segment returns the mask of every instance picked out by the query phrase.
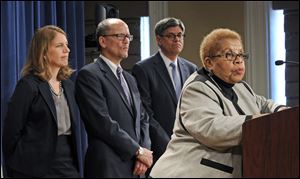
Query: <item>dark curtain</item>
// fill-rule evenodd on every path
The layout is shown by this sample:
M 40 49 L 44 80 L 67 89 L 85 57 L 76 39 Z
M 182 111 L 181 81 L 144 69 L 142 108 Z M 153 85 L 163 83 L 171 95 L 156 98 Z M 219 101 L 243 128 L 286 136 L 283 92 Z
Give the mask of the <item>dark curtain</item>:
M 84 36 L 84 2 L 76 1 L 77 2 L 69 1 L 1 1 L 1 140 L 2 138 L 2 126 L 7 108 L 7 103 L 11 96 L 17 83 L 20 78 L 20 72 L 25 62 L 30 41 L 36 29 L 45 25 L 56 25 L 62 28 L 67 33 L 70 50 L 70 66 L 74 69 L 79 70 L 84 64 L 85 58 L 84 49 L 85 45 Z M 80 170 L 82 175 L 83 168 L 84 154 L 87 145 L 86 136 L 86 132 L 81 121 L 81 140 L 77 142 L 81 143 L 82 149 L 82 157 L 79 159 L 81 164 Z M 2 155 L 2 142 L 1 145 L 1 167 L 3 166 Z M 76 73 L 70 78 L 74 80 Z

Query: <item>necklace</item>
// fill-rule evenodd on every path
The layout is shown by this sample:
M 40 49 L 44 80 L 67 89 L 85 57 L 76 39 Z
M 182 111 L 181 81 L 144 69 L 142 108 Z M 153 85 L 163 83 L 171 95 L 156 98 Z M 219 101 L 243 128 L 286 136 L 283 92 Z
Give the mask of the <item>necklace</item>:
M 63 90 L 61 81 L 59 81 L 59 93 L 57 94 L 50 83 L 48 81 L 50 88 L 51 92 L 56 96 L 59 98 L 59 96 L 60 98 L 63 93 Z

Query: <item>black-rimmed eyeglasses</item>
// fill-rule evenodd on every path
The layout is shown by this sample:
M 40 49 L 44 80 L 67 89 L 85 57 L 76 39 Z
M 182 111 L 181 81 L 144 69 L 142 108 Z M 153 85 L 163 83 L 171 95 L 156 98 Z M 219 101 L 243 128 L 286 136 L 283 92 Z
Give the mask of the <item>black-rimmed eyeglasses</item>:
M 120 41 L 124 41 L 127 37 L 129 40 L 130 41 L 134 40 L 133 39 L 133 35 L 127 34 L 111 34 L 109 35 L 102 35 L 103 37 L 107 36 L 111 36 L 115 37 Z
M 221 57 L 225 57 L 227 61 L 230 61 L 234 63 L 236 62 L 237 58 L 238 57 L 243 60 L 243 61 L 248 60 L 249 56 L 249 54 L 247 53 L 239 53 L 231 52 L 227 52 L 223 54 L 209 56 L 210 58 Z
M 164 35 L 160 35 L 161 37 L 165 37 L 171 40 L 175 40 L 177 36 L 179 39 L 183 39 L 185 36 L 185 34 L 180 33 L 176 34 L 172 33 L 171 33 Z

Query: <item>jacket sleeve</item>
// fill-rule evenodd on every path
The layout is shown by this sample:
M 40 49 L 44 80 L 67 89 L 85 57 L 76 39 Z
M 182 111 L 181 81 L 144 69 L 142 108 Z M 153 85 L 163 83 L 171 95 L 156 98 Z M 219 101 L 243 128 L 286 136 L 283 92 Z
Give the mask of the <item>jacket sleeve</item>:
M 37 93 L 30 85 L 26 80 L 22 79 L 17 83 L 17 85 L 13 94 L 8 104 L 8 107 L 5 120 L 4 122 L 3 131 L 3 147 L 4 157 L 7 162 L 13 154 L 19 142 L 21 141 L 22 135 L 23 130 L 26 124 L 28 113 L 29 115 L 30 106 L 34 97 Z
M 157 143 L 163 144 L 165 145 L 169 142 L 170 138 L 167 133 L 155 119 L 154 117 L 154 113 L 152 107 L 151 91 L 149 83 L 148 75 L 146 73 L 139 64 L 135 64 L 132 70 L 132 74 L 136 79 L 144 108 L 149 116 L 149 124 L 151 141 Z
M 258 95 L 254 92 L 252 88 L 246 82 L 242 81 L 242 83 L 247 90 L 252 94 L 254 98 L 258 108 L 260 109 L 260 113 L 262 114 L 267 113 L 272 113 L 276 112 L 282 107 L 287 107 L 284 105 L 278 104 L 274 101 L 270 99 L 265 98 L 264 96 Z
M 87 133 L 90 135 L 103 141 L 112 147 L 120 156 L 124 160 L 128 160 L 133 157 L 138 149 L 139 145 L 136 141 L 129 136 L 129 134 L 120 127 L 119 123 L 111 118 L 106 101 L 107 100 L 103 93 L 101 83 L 97 75 L 87 70 L 81 70 L 78 75 L 75 84 L 75 94 L 82 118 L 85 124 Z
M 183 90 L 181 99 L 181 103 L 179 107 L 179 113 L 182 123 L 190 135 L 198 141 L 203 144 L 207 146 L 216 150 L 223 151 L 238 145 L 240 144 L 242 136 L 242 126 L 245 120 L 246 115 L 234 115 L 226 116 L 223 114 L 223 110 L 220 105 L 219 100 L 215 93 L 206 85 L 202 82 L 195 82 L 190 84 Z
M 140 120 L 141 118 L 141 125 L 140 123 L 141 129 L 141 136 L 140 145 L 144 147 L 149 149 L 150 151 L 151 147 L 151 142 L 149 134 L 149 117 L 142 104 L 141 102 L 141 108 L 140 106 L 141 111 L 141 115 Z

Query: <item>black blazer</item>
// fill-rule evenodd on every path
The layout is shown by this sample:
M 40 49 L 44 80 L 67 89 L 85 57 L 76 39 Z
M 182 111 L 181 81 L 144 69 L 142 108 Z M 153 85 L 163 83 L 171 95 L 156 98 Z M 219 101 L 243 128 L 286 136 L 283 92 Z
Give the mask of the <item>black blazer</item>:
M 123 74 L 130 89 L 133 102 L 133 107 L 129 106 L 122 88 L 117 79 L 107 64 L 99 57 L 96 62 L 87 65 L 80 70 L 75 84 L 76 92 L 76 97 L 81 113 L 81 117 L 84 122 L 88 136 L 88 147 L 85 159 L 85 177 L 133 177 L 133 171 L 135 159 L 135 154 L 139 146 L 142 146 L 150 149 L 149 126 L 149 117 L 144 111 L 137 86 L 134 78 L 128 73 L 124 71 Z
M 158 51 L 155 55 L 148 58 L 135 64 L 132 70 L 132 75 L 136 78 L 143 103 L 150 118 L 150 136 L 152 144 L 153 155 L 155 160 L 162 155 L 169 141 L 172 134 L 173 126 L 174 125 L 177 102 L 176 94 L 171 79 L 161 55 L 160 55 Z M 184 58 L 178 57 L 178 63 L 180 72 L 181 80 L 181 84 L 183 85 L 185 81 L 191 74 L 197 70 L 197 66 L 186 60 Z
M 57 137 L 57 118 L 55 106 L 48 82 L 41 79 L 34 75 L 28 75 L 19 80 L 9 103 L 6 117 L 3 129 L 3 149 L 5 162 L 8 172 L 8 176 L 11 170 L 22 173 L 29 176 L 36 177 L 41 177 L 47 173 L 50 168 L 53 157 L 54 159 Z M 74 149 L 76 150 L 77 154 L 75 161 L 78 161 L 80 148 L 79 144 L 76 142 L 80 136 L 79 130 L 76 130 L 78 123 L 76 115 L 76 105 L 74 95 L 74 86 L 72 80 L 66 80 L 62 82 L 64 93 L 68 102 L 71 120 L 71 130 L 73 138 Z

